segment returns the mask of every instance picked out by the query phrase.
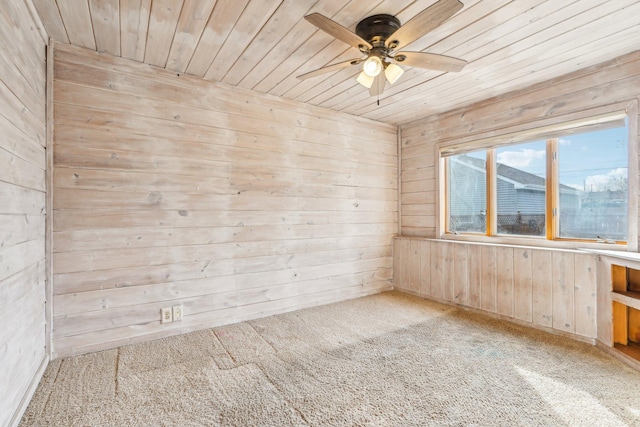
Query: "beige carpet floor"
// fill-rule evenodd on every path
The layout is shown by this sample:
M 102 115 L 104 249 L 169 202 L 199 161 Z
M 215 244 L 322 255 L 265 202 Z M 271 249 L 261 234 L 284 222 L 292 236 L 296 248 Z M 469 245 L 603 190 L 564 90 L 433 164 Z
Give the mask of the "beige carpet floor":
M 474 426 L 607 426 L 640 425 L 640 374 L 591 346 L 394 292 L 383 294 L 81 356 L 51 362 L 23 418 L 21 426 Z

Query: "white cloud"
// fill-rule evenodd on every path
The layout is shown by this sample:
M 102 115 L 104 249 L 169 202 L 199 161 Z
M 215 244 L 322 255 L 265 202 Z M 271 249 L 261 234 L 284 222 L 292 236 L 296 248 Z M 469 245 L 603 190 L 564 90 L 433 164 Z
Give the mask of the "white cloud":
M 522 168 L 531 165 L 535 160 L 544 159 L 545 157 L 545 150 L 522 149 L 518 151 L 506 151 L 498 153 L 497 160 L 500 163 L 516 168 Z
M 626 188 L 628 172 L 628 168 L 616 168 L 605 174 L 594 175 L 588 176 L 585 180 L 585 191 L 596 191 L 619 190 Z
M 558 143 L 561 145 L 571 145 L 571 140 L 565 139 L 560 138 L 559 140 L 558 138 Z

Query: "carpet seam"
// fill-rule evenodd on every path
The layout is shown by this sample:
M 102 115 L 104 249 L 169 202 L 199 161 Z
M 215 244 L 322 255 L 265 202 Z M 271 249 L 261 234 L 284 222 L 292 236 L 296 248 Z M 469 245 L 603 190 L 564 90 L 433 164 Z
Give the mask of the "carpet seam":
M 291 408 L 293 408 L 296 412 L 306 424 L 307 426 L 311 426 L 309 421 L 304 414 L 293 402 L 289 400 L 280 388 L 271 379 L 266 373 L 263 369 L 258 363 L 254 363 L 254 366 L 256 366 L 267 380 L 278 392 L 283 400 L 287 402 Z M 276 352 L 275 357 L 279 359 L 282 363 L 287 363 L 279 357 Z
M 119 393 L 119 372 L 120 352 L 120 346 L 117 350 L 115 364 L 115 387 L 114 398 L 117 398 Z
M 235 366 L 231 368 L 223 369 L 226 370 L 230 370 L 243 365 L 239 365 L 237 360 L 236 359 L 227 348 L 224 343 L 217 334 L 215 328 L 212 329 L 212 330 L 216 338 L 229 357 L 232 361 Z
M 253 326 L 252 322 L 247 322 L 247 323 L 262 340 L 265 343 L 271 348 L 275 355 L 276 353 L 277 355 L 278 350 L 274 348 L 272 344 L 268 342 L 260 332 Z

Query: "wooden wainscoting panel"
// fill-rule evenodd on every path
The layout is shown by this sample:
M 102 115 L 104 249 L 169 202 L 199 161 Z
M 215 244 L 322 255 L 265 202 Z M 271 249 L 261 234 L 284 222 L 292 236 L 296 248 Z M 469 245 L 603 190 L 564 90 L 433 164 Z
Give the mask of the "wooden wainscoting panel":
M 469 284 L 468 271 L 469 258 L 468 257 L 468 244 L 454 244 L 454 279 L 453 286 L 453 302 L 457 304 L 468 305 Z
M 532 282 L 533 276 L 532 250 L 527 248 L 514 248 L 514 261 L 513 265 L 514 277 L 514 317 L 527 322 L 533 322 L 532 302 L 533 292 Z
M 591 254 L 575 254 L 575 291 L 574 295 L 575 301 L 575 333 L 581 335 L 591 337 L 596 336 L 597 308 L 596 256 Z
M 434 241 L 430 241 L 431 263 L 432 267 L 430 277 L 431 288 L 431 296 L 439 300 L 443 299 L 444 277 L 445 262 L 444 261 L 445 252 L 444 251 L 446 246 L 440 242 Z
M 552 256 L 552 274 L 553 324 L 553 328 L 571 333 L 575 332 L 574 282 L 575 278 L 575 256 L 573 252 L 554 252 Z
M 535 249 L 531 251 L 532 265 L 532 310 L 533 322 L 542 326 L 549 327 L 553 327 L 553 296 L 552 255 L 552 251 Z
M 514 314 L 514 249 L 511 247 L 496 247 L 496 290 L 497 299 L 496 312 L 503 315 L 512 317 Z
M 431 242 L 424 240 L 420 240 L 420 250 L 421 254 L 420 263 L 420 281 L 419 294 L 428 296 L 432 295 L 431 286 L 431 273 L 433 266 L 431 256 Z
M 473 244 L 469 244 L 467 250 L 468 268 L 468 305 L 475 308 L 481 308 L 482 294 L 482 246 Z
M 454 298 L 454 287 L 456 278 L 455 267 L 455 243 L 447 242 L 442 242 L 443 250 L 443 275 L 442 298 L 446 301 L 453 302 Z
M 497 282 L 496 259 L 496 246 L 482 246 L 481 253 L 481 308 L 490 312 L 496 312 L 497 306 Z
M 409 281 L 409 285 L 408 289 L 413 293 L 417 293 L 420 291 L 421 277 L 421 245 L 419 240 L 410 240 L 410 263 L 409 270 L 410 274 Z

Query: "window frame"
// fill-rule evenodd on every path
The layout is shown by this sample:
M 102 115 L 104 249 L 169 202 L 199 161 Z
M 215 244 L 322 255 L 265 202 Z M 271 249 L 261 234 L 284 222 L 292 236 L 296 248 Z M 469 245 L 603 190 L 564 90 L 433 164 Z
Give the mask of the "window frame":
M 437 188 L 436 207 L 436 236 L 440 239 L 469 241 L 498 244 L 510 244 L 573 249 L 580 247 L 599 249 L 638 251 L 638 154 L 638 101 L 634 100 L 605 107 L 557 117 L 522 130 L 522 125 L 504 129 L 504 133 L 498 134 L 494 131 L 467 137 L 461 141 L 435 144 Z M 496 234 L 497 228 L 495 215 L 496 209 L 496 175 L 495 148 L 518 144 L 537 139 L 546 140 L 547 153 L 557 152 L 557 138 L 565 134 L 588 132 L 589 128 L 624 116 L 627 120 L 628 164 L 628 174 L 627 241 L 612 243 L 593 240 L 562 237 L 557 235 L 559 215 L 550 215 L 553 207 L 558 207 L 558 168 L 553 163 L 553 155 L 547 155 L 546 197 L 547 201 L 545 211 L 547 219 L 545 236 L 535 236 Z M 449 233 L 448 214 L 446 158 L 452 155 L 483 149 L 487 151 L 487 225 L 485 233 Z

